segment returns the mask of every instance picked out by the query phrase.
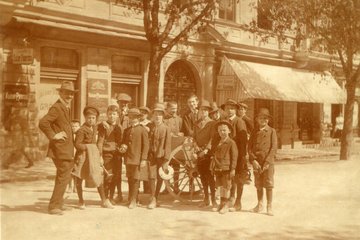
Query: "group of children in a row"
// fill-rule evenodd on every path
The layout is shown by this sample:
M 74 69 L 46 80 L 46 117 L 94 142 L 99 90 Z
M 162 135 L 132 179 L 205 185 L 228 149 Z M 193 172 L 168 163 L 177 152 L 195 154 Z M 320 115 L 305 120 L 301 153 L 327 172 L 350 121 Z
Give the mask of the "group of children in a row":
M 258 212 L 262 211 L 263 188 L 266 188 L 266 194 L 268 202 L 267 213 L 272 216 L 272 195 L 274 168 L 274 159 L 277 147 L 275 130 L 267 125 L 271 117 L 267 109 L 261 109 L 256 116 L 257 127 L 253 130 L 253 126 L 249 118 L 245 114 L 247 108 L 246 104 L 229 99 L 219 109 L 215 105 L 211 106 L 206 100 L 200 102 L 195 95 L 188 97 L 188 104 L 189 110 L 182 118 L 177 115 L 177 102 L 157 103 L 151 111 L 148 107 L 132 108 L 126 108 L 131 99 L 127 94 L 119 94 L 118 99 L 118 105 L 110 105 L 107 109 L 107 120 L 98 124 L 97 119 L 100 113 L 95 107 L 87 106 L 83 111 L 85 122 L 76 133 L 75 144 L 76 151 L 75 159 L 76 165 L 73 173 L 77 178 L 76 184 L 80 208 L 85 208 L 82 192 L 82 179 L 86 179 L 91 184 L 98 187 L 103 207 L 112 208 L 114 204 L 122 201 L 121 181 L 122 165 L 122 159 L 125 163 L 129 189 L 128 200 L 128 206 L 131 210 L 137 206 L 139 183 L 142 179 L 147 181 L 150 194 L 149 209 L 155 208 L 162 185 L 162 179 L 157 172 L 161 167 L 166 173 L 169 162 L 175 170 L 180 166 L 170 160 L 172 138 L 184 135 L 193 139 L 197 146 L 197 165 L 204 191 L 204 200 L 201 206 L 210 206 L 209 187 L 211 198 L 211 204 L 214 210 L 225 213 L 231 210 L 241 210 L 241 200 L 243 185 L 249 182 L 247 154 L 253 167 L 258 197 L 258 205 L 252 210 Z M 96 160 L 90 159 L 94 150 L 88 145 L 96 145 L 102 160 L 101 164 L 105 173 L 103 181 L 96 181 L 98 175 L 95 170 L 91 173 L 92 164 L 97 164 Z M 215 187 L 219 188 L 221 200 L 219 205 L 215 199 Z M 178 182 L 179 175 L 174 173 L 174 182 Z M 118 197 L 114 198 L 116 186 L 118 190 Z M 174 191 L 179 191 L 179 186 L 175 184 Z M 151 114 L 151 120 L 146 117 Z

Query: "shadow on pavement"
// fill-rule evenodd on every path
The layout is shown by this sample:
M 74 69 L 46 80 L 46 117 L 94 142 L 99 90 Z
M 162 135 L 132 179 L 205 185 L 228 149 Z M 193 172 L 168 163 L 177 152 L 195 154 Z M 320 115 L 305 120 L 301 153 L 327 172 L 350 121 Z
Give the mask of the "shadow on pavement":
M 2 212 L 32 212 L 48 214 L 48 202 L 37 202 L 31 205 L 25 205 L 11 206 L 11 207 L 7 205 L 0 205 L 1 209 L 0 210 Z
M 326 240 L 330 239 L 335 240 L 344 240 L 342 239 L 352 240 L 359 239 L 358 232 L 360 225 L 348 225 L 341 227 L 341 230 L 337 229 L 332 231 L 313 227 L 305 228 L 307 227 L 289 226 L 278 232 L 265 232 L 260 229 L 253 229 L 256 233 L 247 230 L 243 228 L 232 229 L 230 230 L 212 228 L 214 229 L 209 230 L 209 225 L 205 222 L 196 220 L 196 221 L 188 219 L 177 219 L 176 224 L 170 223 L 165 223 L 162 232 L 155 232 L 149 235 L 149 239 L 177 239 L 179 230 L 179 229 L 183 229 L 181 236 L 182 239 L 203 239 L 216 240 L 221 239 L 236 240 L 240 239 L 253 240 L 286 240 L 290 239 L 295 240 L 311 240 L 315 239 L 320 240 Z M 240 225 L 242 223 L 235 223 Z M 223 225 L 218 227 L 224 227 Z

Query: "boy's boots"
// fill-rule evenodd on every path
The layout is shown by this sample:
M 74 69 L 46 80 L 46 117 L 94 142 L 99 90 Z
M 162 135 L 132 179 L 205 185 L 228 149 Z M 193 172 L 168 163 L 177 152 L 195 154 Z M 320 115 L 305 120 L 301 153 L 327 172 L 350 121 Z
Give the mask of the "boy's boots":
M 224 198 L 223 206 L 220 210 L 219 212 L 220 214 L 224 214 L 228 212 L 229 210 L 229 205 L 228 207 L 229 203 L 228 198 Z
M 266 190 L 267 204 L 267 213 L 269 216 L 273 216 L 274 215 L 272 209 L 272 190 L 271 188 L 267 188 Z
M 252 209 L 252 212 L 257 213 L 261 212 L 263 209 L 263 205 L 262 201 L 259 201 L 255 208 Z
M 272 205 L 273 204 L 269 203 L 267 205 L 267 215 L 272 216 L 274 215 L 272 209 Z

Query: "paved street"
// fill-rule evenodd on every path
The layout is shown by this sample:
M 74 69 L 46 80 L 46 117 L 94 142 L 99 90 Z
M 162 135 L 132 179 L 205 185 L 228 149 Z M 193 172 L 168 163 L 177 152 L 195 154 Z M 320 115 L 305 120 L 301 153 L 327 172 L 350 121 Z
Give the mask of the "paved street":
M 222 215 L 213 212 L 209 209 L 198 208 L 197 204 L 191 205 L 186 205 L 173 202 L 170 197 L 162 196 L 162 206 L 154 210 L 147 210 L 144 206 L 130 211 L 124 206 L 117 206 L 114 210 L 100 208 L 97 193 L 92 189 L 84 193 L 88 206 L 86 210 L 75 209 L 68 212 L 63 216 L 54 216 L 47 214 L 47 205 L 52 189 L 53 183 L 50 179 L 28 182 L 13 182 L 1 184 L 1 239 L 79 239 L 188 239 L 258 239 L 262 240 L 273 239 L 360 239 L 360 155 L 348 161 L 335 161 L 336 157 L 305 161 L 281 162 L 277 164 L 275 176 L 276 186 L 274 193 L 274 217 L 270 217 L 264 214 L 255 214 L 247 211 L 257 203 L 254 185 L 247 186 L 244 191 L 243 205 L 244 211 Z M 77 198 L 74 194 L 69 196 L 67 203 L 76 206 Z M 147 196 L 143 195 L 142 198 L 145 202 Z

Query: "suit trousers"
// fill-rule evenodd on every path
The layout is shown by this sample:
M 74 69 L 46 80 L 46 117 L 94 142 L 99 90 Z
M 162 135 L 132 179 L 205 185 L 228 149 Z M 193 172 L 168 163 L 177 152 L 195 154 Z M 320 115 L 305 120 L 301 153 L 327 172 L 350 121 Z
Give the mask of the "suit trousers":
M 53 161 L 56 167 L 56 173 L 55 184 L 49 205 L 49 210 L 54 209 L 61 209 L 63 205 L 63 199 L 66 189 L 66 188 L 69 183 L 71 179 L 71 173 L 73 169 L 74 165 L 74 160 L 66 159 L 53 159 Z

